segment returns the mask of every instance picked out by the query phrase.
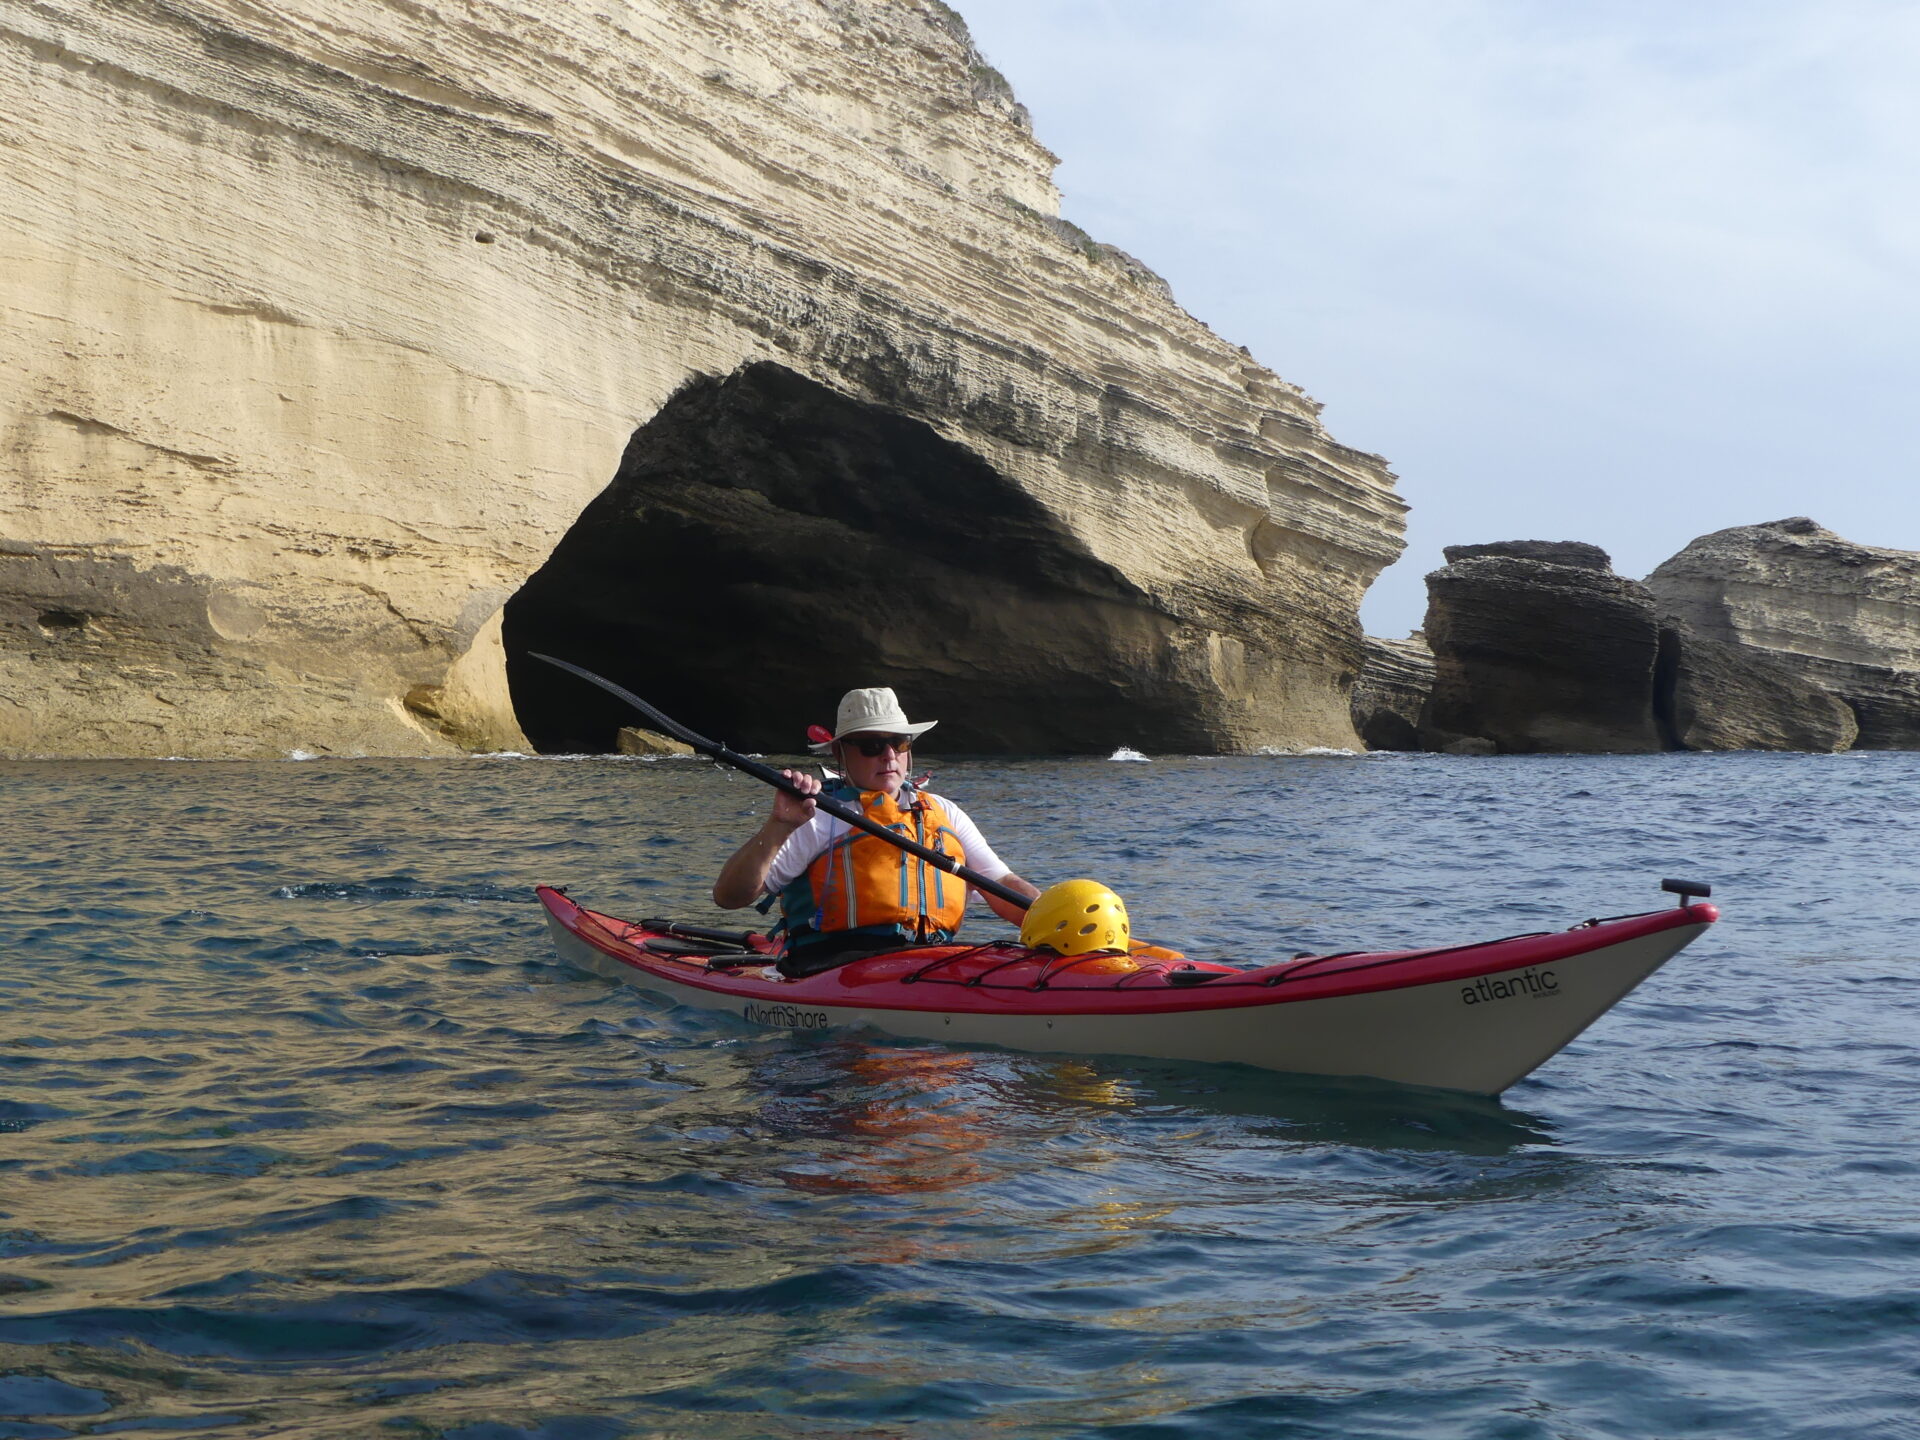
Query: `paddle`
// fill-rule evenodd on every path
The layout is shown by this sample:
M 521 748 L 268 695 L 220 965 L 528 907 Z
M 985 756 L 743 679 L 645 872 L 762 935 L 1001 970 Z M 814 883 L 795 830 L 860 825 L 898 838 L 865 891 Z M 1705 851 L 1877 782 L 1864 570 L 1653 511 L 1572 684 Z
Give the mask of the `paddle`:
M 1032 899 L 986 877 L 937 850 L 922 845 L 869 819 L 858 807 L 824 794 L 809 794 L 775 770 L 688 729 L 627 690 L 573 663 L 530 651 L 531 657 L 568 671 L 632 705 L 662 731 L 718 761 L 797 798 L 813 800 L 820 810 L 960 878 L 971 886 L 1025 911 Z

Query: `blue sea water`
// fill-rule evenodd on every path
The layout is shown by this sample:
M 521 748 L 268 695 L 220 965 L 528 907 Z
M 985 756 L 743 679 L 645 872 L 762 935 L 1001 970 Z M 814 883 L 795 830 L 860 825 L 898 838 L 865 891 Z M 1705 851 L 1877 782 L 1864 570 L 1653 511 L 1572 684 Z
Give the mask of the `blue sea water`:
M 1039 882 L 1091 873 L 1128 898 L 1138 932 L 1207 956 L 1457 942 L 1659 906 L 1663 874 L 1709 879 L 1726 919 L 1549 1065 L 1496 1102 L 1214 1068 L 1005 1054 L 753 1031 L 557 965 L 530 887 L 549 881 L 610 912 L 713 917 L 704 886 L 767 797 L 699 763 L 594 759 L 0 765 L 0 1436 L 683 1437 L 1767 1437 L 1920 1437 L 1920 755 L 1856 755 L 956 762 L 937 773 L 1020 873 Z

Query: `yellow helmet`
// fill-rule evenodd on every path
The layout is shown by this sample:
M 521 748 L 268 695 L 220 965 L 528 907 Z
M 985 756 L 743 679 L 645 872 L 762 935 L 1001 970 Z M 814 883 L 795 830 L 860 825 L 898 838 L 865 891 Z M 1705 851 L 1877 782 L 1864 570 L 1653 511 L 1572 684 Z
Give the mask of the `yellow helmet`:
M 1034 900 L 1027 911 L 1020 933 L 1021 942 L 1029 948 L 1048 948 L 1065 957 L 1103 951 L 1128 951 L 1131 933 L 1125 906 L 1118 896 L 1094 880 L 1078 879 L 1053 885 Z

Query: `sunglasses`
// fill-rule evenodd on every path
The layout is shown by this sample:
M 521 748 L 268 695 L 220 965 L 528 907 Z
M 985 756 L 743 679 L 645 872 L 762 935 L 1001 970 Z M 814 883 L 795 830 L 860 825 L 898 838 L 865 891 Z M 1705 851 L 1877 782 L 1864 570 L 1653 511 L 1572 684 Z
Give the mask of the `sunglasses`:
M 912 749 L 913 737 L 905 735 L 865 735 L 856 737 L 850 737 L 843 742 L 857 749 L 866 758 L 877 758 L 890 749 L 898 753 L 904 753 Z

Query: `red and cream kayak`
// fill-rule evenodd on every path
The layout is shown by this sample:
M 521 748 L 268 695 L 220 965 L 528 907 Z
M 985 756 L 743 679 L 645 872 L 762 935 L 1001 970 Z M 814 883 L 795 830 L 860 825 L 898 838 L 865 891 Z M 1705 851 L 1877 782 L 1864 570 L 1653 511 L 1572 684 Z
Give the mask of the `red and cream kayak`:
M 694 1007 L 732 1012 L 752 1024 L 804 1032 L 859 1028 L 905 1039 L 989 1045 L 1024 1051 L 1235 1063 L 1300 1074 L 1364 1077 L 1487 1095 L 1497 1094 L 1549 1059 L 1718 918 L 1716 907 L 1703 903 L 1476 944 L 1433 949 L 1304 957 L 1256 969 L 1150 958 L 1125 974 L 1005 943 L 914 948 L 873 956 L 806 979 L 785 979 L 772 969 L 773 947 L 756 939 L 767 960 L 721 955 L 717 964 L 666 933 L 585 909 L 554 888 L 538 888 L 560 957 L 570 963 Z

